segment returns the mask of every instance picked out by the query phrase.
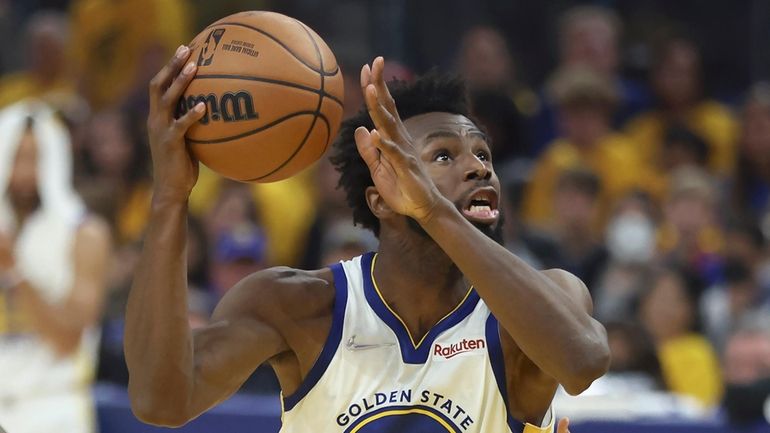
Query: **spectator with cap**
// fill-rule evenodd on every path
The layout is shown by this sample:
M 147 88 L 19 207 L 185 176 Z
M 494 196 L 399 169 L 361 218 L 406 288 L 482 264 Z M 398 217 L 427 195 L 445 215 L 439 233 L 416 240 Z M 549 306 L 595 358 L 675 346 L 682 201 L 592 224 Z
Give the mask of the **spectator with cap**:
M 640 160 L 633 144 L 625 137 L 612 129 L 611 118 L 617 102 L 617 95 L 614 87 L 599 75 L 586 68 L 575 68 L 557 71 L 550 84 L 550 92 L 557 105 L 562 135 L 551 144 L 535 165 L 525 197 L 524 214 L 527 221 L 532 224 L 547 227 L 555 217 L 552 200 L 557 182 L 562 172 L 572 168 L 581 167 L 589 169 L 597 175 L 602 186 L 600 197 L 600 215 L 605 218 L 612 202 L 631 190 L 638 188 L 653 189 L 649 171 Z

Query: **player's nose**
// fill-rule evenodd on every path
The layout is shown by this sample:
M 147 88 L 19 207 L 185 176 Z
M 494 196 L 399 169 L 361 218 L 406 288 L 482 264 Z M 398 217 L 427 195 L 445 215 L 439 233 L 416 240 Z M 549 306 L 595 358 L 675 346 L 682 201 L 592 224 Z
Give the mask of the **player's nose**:
M 464 172 L 464 180 L 479 180 L 477 179 L 488 180 L 491 178 L 491 170 L 486 163 L 482 161 L 475 155 L 468 155 L 464 160 L 466 161 L 463 168 Z

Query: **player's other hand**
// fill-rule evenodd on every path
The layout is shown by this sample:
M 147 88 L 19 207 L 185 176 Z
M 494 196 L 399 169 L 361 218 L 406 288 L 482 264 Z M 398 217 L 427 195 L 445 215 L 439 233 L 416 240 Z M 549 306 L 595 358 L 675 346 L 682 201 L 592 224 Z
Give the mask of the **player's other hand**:
M 384 59 L 378 56 L 373 62 L 371 68 L 366 64 L 361 70 L 361 85 L 368 111 L 376 128 L 370 131 L 362 126 L 355 131 L 355 139 L 358 150 L 369 169 L 376 188 L 388 206 L 397 213 L 409 216 L 420 222 L 427 220 L 443 198 L 419 161 L 419 156 L 413 141 L 400 118 L 393 99 L 383 79 Z
M 175 111 L 179 99 L 195 74 L 196 66 L 194 62 L 189 61 L 190 51 L 187 46 L 180 46 L 176 53 L 151 81 L 149 87 L 150 108 L 147 123 L 152 159 L 154 183 L 153 201 L 172 201 L 181 202 L 186 201 L 197 179 L 198 173 L 198 162 L 192 157 L 187 148 L 184 137 L 190 126 L 203 117 L 205 110 L 205 104 L 201 102 L 176 120 Z
M 569 426 L 569 419 L 567 418 L 563 418 L 559 421 L 556 433 L 570 433 L 568 428 Z

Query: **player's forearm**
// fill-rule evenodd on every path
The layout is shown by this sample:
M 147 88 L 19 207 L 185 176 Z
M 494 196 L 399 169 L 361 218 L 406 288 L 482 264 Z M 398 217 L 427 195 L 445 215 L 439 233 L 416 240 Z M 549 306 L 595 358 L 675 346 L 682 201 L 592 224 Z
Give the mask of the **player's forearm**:
M 526 355 L 545 372 L 551 375 L 572 392 L 584 389 L 594 379 L 605 372 L 607 361 L 606 335 L 602 326 L 587 313 L 585 306 L 579 304 L 553 281 L 476 229 L 451 205 L 442 206 L 429 221 L 422 223 L 423 227 L 470 281 L 495 315 L 503 328 L 507 330 Z
M 133 411 L 145 421 L 158 424 L 174 424 L 177 418 L 184 414 L 193 385 L 193 353 L 191 332 L 188 322 L 186 258 L 187 203 L 154 201 L 141 257 L 129 295 L 126 316 L 125 347 L 126 360 L 130 375 L 129 390 Z

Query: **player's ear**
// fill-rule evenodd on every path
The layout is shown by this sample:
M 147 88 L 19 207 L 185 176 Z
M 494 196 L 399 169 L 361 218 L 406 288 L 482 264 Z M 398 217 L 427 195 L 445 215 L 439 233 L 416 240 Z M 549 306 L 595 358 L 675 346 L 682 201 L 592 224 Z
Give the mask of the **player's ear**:
M 374 215 L 379 219 L 383 219 L 391 217 L 396 214 L 387 204 L 375 186 L 368 186 L 365 192 L 365 196 L 368 206 Z

